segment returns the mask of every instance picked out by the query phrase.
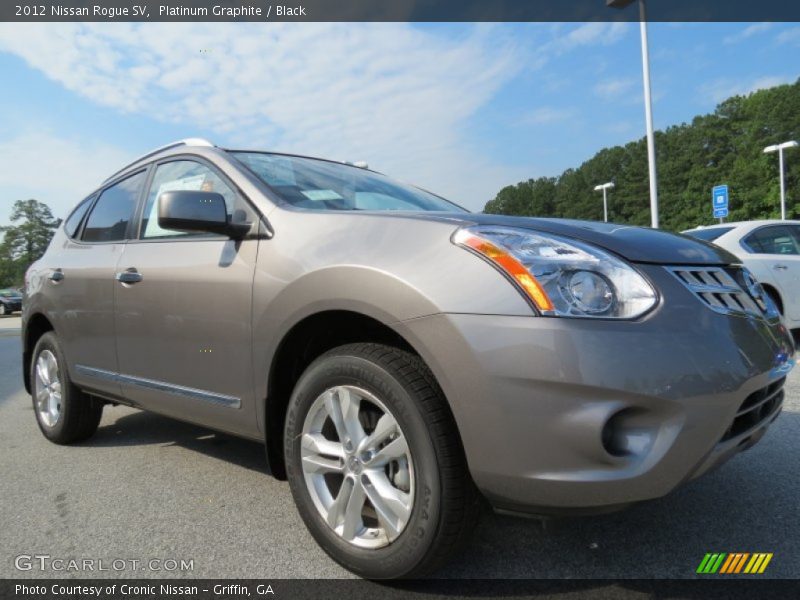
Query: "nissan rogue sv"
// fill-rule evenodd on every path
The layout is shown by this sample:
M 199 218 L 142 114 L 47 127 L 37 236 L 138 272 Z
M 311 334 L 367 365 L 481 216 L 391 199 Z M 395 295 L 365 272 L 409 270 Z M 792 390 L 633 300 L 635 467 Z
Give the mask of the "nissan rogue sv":
M 197 138 L 161 147 L 114 174 L 70 213 L 41 259 L 27 272 L 23 324 L 25 380 L 42 434 L 60 445 L 87 439 L 97 430 L 104 405 L 124 404 L 265 443 L 270 472 L 288 481 L 302 519 L 321 546 L 345 568 L 368 578 L 416 577 L 437 569 L 469 535 L 483 498 L 500 512 L 537 515 L 600 512 L 661 496 L 757 442 L 782 409 L 784 379 L 794 363 L 794 344 L 773 302 L 731 253 L 702 241 L 651 229 L 600 223 L 473 214 L 433 194 L 392 180 L 361 165 L 269 152 L 225 150 Z

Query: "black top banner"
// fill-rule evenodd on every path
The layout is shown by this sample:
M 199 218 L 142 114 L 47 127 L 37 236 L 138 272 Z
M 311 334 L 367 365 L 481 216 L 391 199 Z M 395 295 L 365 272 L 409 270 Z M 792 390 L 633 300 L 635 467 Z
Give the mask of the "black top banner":
M 225 21 L 278 22 L 294 21 L 299 22 L 434 22 L 637 21 L 643 18 L 655 22 L 693 22 L 800 21 L 800 1 L 796 0 L 288 0 L 284 3 L 274 3 L 269 0 L 212 1 L 206 0 L 40 0 L 36 1 L 2 0 L 0 4 L 0 21 L 33 22 L 57 21 L 98 22 L 126 21 L 131 22 Z

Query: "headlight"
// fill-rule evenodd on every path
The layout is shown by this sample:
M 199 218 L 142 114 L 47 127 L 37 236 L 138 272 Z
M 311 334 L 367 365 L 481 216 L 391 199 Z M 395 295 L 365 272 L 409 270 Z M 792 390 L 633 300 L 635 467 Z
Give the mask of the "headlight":
M 594 318 L 610 318 L 631 319 L 642 315 L 654 307 L 657 301 L 656 292 L 646 279 L 629 264 L 613 255 L 592 245 L 572 239 L 512 227 L 480 225 L 460 229 L 454 234 L 453 241 L 476 252 L 508 276 L 543 315 Z

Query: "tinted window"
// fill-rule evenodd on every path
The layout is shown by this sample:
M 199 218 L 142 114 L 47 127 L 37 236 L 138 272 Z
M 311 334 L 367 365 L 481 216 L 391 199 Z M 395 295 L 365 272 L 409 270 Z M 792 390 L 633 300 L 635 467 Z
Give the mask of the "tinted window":
M 292 156 L 250 152 L 233 152 L 235 156 L 246 165 L 284 201 L 298 207 L 323 210 L 393 210 L 467 212 L 460 207 L 442 198 L 409 185 L 398 183 L 381 174 L 361 168 L 323 160 Z
M 710 242 L 715 240 L 734 229 L 733 227 L 718 227 L 714 228 L 710 228 L 687 231 L 683 232 L 686 235 L 699 239 Z
M 160 164 L 157 168 L 149 192 L 143 214 L 140 232 L 140 239 L 194 235 L 207 236 L 212 234 L 184 232 L 164 229 L 158 225 L 158 206 L 157 199 L 163 192 L 185 190 L 213 192 L 219 193 L 224 197 L 230 221 L 234 218 L 234 213 L 239 206 L 237 194 L 213 171 L 208 167 L 198 162 L 186 160 L 181 160 Z
M 790 255 L 798 255 L 798 242 L 791 233 L 789 227 L 785 226 L 771 226 L 759 229 L 748 236 L 744 239 L 745 244 L 756 253 Z
M 69 237 L 74 237 L 78 232 L 79 227 L 83 219 L 91 204 L 93 196 L 82 201 L 78 206 L 66 220 L 65 225 L 65 231 Z
M 82 240 L 92 242 L 106 242 L 117 241 L 125 239 L 127 227 L 136 205 L 137 199 L 145 178 L 145 172 L 140 172 L 104 190 L 95 205 L 87 220 L 83 233 Z

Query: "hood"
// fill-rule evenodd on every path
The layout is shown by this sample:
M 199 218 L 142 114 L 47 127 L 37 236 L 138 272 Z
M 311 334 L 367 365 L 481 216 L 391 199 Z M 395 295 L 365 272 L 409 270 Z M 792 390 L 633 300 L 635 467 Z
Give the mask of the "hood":
M 521 228 L 573 238 L 590 243 L 612 252 L 632 262 L 677 265 L 725 265 L 740 262 L 734 255 L 717 246 L 691 237 L 649 228 L 588 221 L 479 214 L 445 213 L 419 213 L 419 218 L 455 222 L 466 225 L 473 224 L 501 225 Z

